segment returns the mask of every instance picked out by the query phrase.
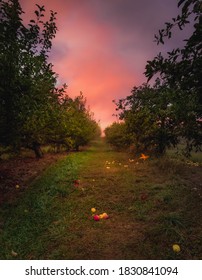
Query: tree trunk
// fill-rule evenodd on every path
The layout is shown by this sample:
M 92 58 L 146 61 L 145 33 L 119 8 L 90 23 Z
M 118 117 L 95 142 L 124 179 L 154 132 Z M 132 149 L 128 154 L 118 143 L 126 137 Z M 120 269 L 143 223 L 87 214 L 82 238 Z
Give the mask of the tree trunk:
M 33 141 L 33 145 L 32 148 L 35 153 L 36 157 L 37 159 L 38 157 L 38 159 L 43 157 L 43 153 L 41 149 L 40 145 L 36 140 L 34 143 Z

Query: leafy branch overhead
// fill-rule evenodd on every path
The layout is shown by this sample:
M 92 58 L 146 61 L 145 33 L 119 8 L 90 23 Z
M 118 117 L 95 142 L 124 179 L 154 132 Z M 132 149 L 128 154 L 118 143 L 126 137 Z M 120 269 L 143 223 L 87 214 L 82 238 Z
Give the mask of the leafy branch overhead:
M 161 53 L 152 60 L 147 62 L 145 74 L 149 81 L 155 74 L 159 74 L 163 81 L 173 87 L 182 88 L 180 89 L 195 91 L 198 97 L 200 103 L 202 103 L 201 88 L 202 88 L 201 79 L 201 74 L 202 39 L 202 3 L 198 0 L 188 1 L 179 1 L 178 7 L 181 7 L 181 14 L 174 18 L 173 18 L 171 23 L 166 23 L 166 28 L 159 30 L 159 35 L 155 35 L 156 43 L 164 43 L 166 37 L 170 38 L 172 34 L 173 29 L 176 25 L 179 29 L 183 29 L 187 24 L 193 24 L 193 32 L 189 38 L 185 38 L 185 46 L 182 48 L 177 48 L 167 53 L 167 57 L 163 57 Z

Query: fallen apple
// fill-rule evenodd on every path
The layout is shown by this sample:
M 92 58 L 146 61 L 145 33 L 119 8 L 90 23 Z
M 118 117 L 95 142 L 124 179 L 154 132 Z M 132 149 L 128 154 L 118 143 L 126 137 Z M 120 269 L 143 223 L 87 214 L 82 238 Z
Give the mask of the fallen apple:
M 100 219 L 99 215 L 94 215 L 93 218 L 95 221 L 99 221 Z
M 179 253 L 180 251 L 181 250 L 179 245 L 178 244 L 174 244 L 172 247 L 174 252 Z
M 102 216 L 103 219 L 108 219 L 109 217 L 110 216 L 106 213 L 103 213 Z
M 79 187 L 80 183 L 80 180 L 74 180 L 73 182 L 75 187 L 77 187 L 75 188 Z
M 91 212 L 94 213 L 96 212 L 96 208 L 91 208 Z
M 77 180 L 72 181 L 75 183 L 73 184 L 80 184 L 80 180 L 77 179 Z

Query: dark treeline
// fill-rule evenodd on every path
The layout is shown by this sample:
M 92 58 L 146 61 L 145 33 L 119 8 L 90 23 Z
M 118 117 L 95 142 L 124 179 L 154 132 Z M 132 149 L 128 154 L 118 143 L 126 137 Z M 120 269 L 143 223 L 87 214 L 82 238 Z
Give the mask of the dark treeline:
M 117 110 L 120 118 L 123 122 L 119 123 L 115 123 L 108 127 L 105 131 L 107 141 L 118 148 L 134 145 L 136 152 L 150 151 L 158 155 L 164 154 L 167 148 L 177 146 L 182 139 L 185 144 L 184 154 L 189 155 L 192 150 L 200 151 L 202 142 L 202 2 L 199 0 L 181 0 L 177 2 L 180 9 L 179 15 L 170 22 L 166 22 L 164 28 L 159 30 L 159 34 L 154 36 L 157 44 L 164 44 L 166 39 L 172 38 L 174 28 L 184 29 L 187 24 L 193 24 L 193 32 L 189 38 L 185 38 L 185 44 L 183 48 L 176 48 L 167 53 L 165 57 L 160 53 L 152 60 L 147 62 L 145 74 L 148 82 L 138 87 L 134 87 L 130 95 L 116 102 Z M 150 86 L 149 82 L 153 77 L 154 84 Z
M 57 81 L 57 75 L 53 70 L 53 66 L 48 60 L 49 55 L 52 45 L 52 41 L 55 36 L 57 31 L 56 20 L 56 13 L 51 11 L 48 19 L 46 21 L 45 7 L 36 5 L 35 18 L 30 20 L 29 25 L 24 25 L 22 19 L 23 11 L 18 0 L 10 0 L 6 1 L 0 1 L 0 144 L 5 147 L 9 147 L 17 152 L 23 147 L 33 149 L 37 157 L 41 157 L 42 153 L 40 147 L 43 144 L 51 144 L 55 145 L 59 148 L 62 144 L 67 150 L 74 149 L 78 150 L 79 146 L 87 144 L 91 139 L 100 134 L 100 129 L 93 117 L 93 115 L 86 106 L 86 100 L 82 93 L 73 99 L 68 96 L 65 91 L 67 86 L 63 85 L 60 89 L 56 87 Z

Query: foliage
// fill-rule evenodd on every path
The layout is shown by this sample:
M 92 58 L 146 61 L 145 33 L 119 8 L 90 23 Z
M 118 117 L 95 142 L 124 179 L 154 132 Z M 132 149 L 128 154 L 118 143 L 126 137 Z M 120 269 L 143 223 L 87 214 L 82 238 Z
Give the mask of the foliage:
M 201 41 L 202 31 L 202 5 L 201 1 L 197 0 L 190 1 L 188 0 L 181 0 L 178 4 L 180 7 L 184 2 L 181 12 L 177 17 L 172 19 L 172 23 L 166 23 L 166 28 L 159 31 L 159 36 L 155 35 L 156 40 L 158 44 L 160 43 L 164 44 L 164 38 L 166 37 L 170 38 L 172 35 L 172 29 L 176 26 L 182 30 L 186 24 L 190 24 L 190 21 L 194 21 L 193 26 L 193 32 L 189 39 L 185 40 L 186 44 L 182 49 L 178 48 L 171 51 L 167 53 L 168 57 L 164 58 L 161 53 L 151 61 L 148 61 L 145 74 L 148 79 L 152 78 L 154 74 L 159 73 L 162 79 L 168 84 L 172 87 L 179 88 L 184 91 L 191 91 L 191 94 L 196 93 L 200 102 L 202 102 L 201 91 L 202 84 L 201 80 L 202 72 L 202 62 L 201 57 L 202 45 Z
M 120 123 L 114 122 L 114 123 L 106 128 L 105 131 L 104 131 L 107 143 L 111 144 L 111 145 L 120 150 L 125 148 L 129 146 L 131 141 L 130 136 L 127 134 L 126 127 L 125 123 Z
M 54 98 L 52 94 L 56 80 L 56 76 L 52 69 L 52 65 L 47 60 L 50 49 L 52 45 L 51 40 L 54 38 L 57 28 L 55 24 L 55 17 L 56 13 L 51 12 L 49 21 L 44 22 L 42 19 L 45 11 L 44 6 L 41 7 L 37 5 L 36 16 L 36 20 L 31 20 L 28 26 L 23 25 L 21 17 L 23 13 L 18 0 L 11 0 L 9 1 L 1 1 L 1 7 L 0 28 L 1 32 L 0 57 L 1 70 L 0 74 L 1 78 L 0 92 L 1 106 L 1 142 L 6 145 L 12 145 L 17 148 L 23 145 L 23 141 L 27 142 L 27 138 L 30 138 L 30 130 L 32 130 L 31 136 L 34 136 L 34 141 L 39 141 L 41 137 L 41 131 L 47 120 L 50 104 Z
M 83 146 L 89 143 L 93 139 L 101 135 L 100 128 L 96 121 L 93 119 L 93 115 L 90 110 L 86 108 L 86 100 L 81 92 L 80 95 L 73 99 L 65 94 L 60 99 L 59 105 L 57 110 L 52 111 L 54 122 L 50 123 L 48 127 L 47 134 L 47 142 L 56 144 L 59 149 L 60 144 L 61 145 L 65 146 L 68 150 L 73 149 L 78 150 L 79 146 Z
M 86 103 L 83 101 L 81 96 L 77 97 L 73 100 L 65 95 L 66 85 L 64 85 L 60 88 L 56 88 L 57 76 L 53 70 L 53 66 L 48 60 L 48 56 L 52 46 L 52 41 L 57 31 L 56 20 L 56 13 L 51 10 L 49 20 L 44 20 L 45 14 L 45 10 L 44 6 L 36 5 L 35 19 L 30 20 L 29 25 L 24 25 L 22 18 L 23 12 L 18 0 L 0 1 L 0 107 L 0 144 L 7 146 L 12 146 L 16 151 L 23 147 L 27 147 L 33 149 L 38 157 L 42 156 L 40 145 L 52 142 L 65 145 L 70 149 L 74 143 L 77 146 L 85 144 L 91 139 L 95 129 L 97 129 L 97 125 L 90 117 L 90 113 L 86 111 L 85 107 Z M 82 110 L 78 109 L 81 105 Z M 73 119 L 69 119 L 73 116 Z
M 201 16 L 202 8 L 202 3 L 198 0 L 180 0 L 178 3 L 178 7 L 182 7 L 181 12 L 176 18 L 173 18 L 171 23 L 165 23 L 166 27 L 159 31 L 159 35 L 155 37 L 158 44 L 160 43 L 164 44 L 165 37 L 171 38 L 172 34 L 172 30 L 177 27 L 181 30 L 188 24 L 193 23 L 193 32 L 189 38 L 185 40 L 186 43 L 184 47 L 174 49 L 170 52 L 167 53 L 167 57 L 163 57 L 161 53 L 156 56 L 153 60 L 147 62 L 145 74 L 149 81 L 155 74 L 159 75 L 164 85 L 176 92 L 175 94 L 175 98 L 170 98 L 172 103 L 175 108 L 175 113 L 178 120 L 178 128 L 182 137 L 186 139 L 187 143 L 186 151 L 189 153 L 195 146 L 196 150 L 200 149 L 202 141 L 202 127 L 201 123 L 202 113 L 202 79 L 201 81 L 202 73 L 202 14 Z
M 125 99 L 119 100 L 119 103 L 117 103 L 117 109 L 121 110 L 120 117 L 124 119 L 126 125 L 127 131 L 132 137 L 132 142 L 136 148 L 136 152 L 152 151 L 157 154 L 164 154 L 166 147 L 175 146 L 178 142 L 178 135 L 176 129 L 176 120 L 175 116 L 173 112 L 173 106 L 171 106 L 169 98 L 170 92 L 167 88 L 164 88 L 157 83 L 156 83 L 154 87 L 145 84 L 139 87 L 133 87 L 132 94 Z
M 163 57 L 161 53 L 152 60 L 147 62 L 145 75 L 149 80 L 157 75 L 154 85 L 152 87 L 146 84 L 132 90 L 132 94 L 117 103 L 117 110 L 120 110 L 120 118 L 124 119 L 126 124 L 128 133 L 132 135 L 134 143 L 138 151 L 151 149 L 155 151 L 159 154 L 163 154 L 168 146 L 176 146 L 181 138 L 186 139 L 186 147 L 185 152 L 188 156 L 195 147 L 195 151 L 200 150 L 202 139 L 202 103 L 201 92 L 202 86 L 201 82 L 202 72 L 202 45 L 201 41 L 202 33 L 202 15 L 201 17 L 202 6 L 201 1 L 195 0 L 191 1 L 187 0 L 179 0 L 178 7 L 182 6 L 181 14 L 172 19 L 172 23 L 166 23 L 166 28 L 159 31 L 159 35 L 155 37 L 158 44 L 160 43 L 164 44 L 164 37 L 172 37 L 172 30 L 176 25 L 182 30 L 185 25 L 189 23 L 189 19 L 194 21 L 192 34 L 182 49 L 178 48 L 168 52 L 167 57 Z

